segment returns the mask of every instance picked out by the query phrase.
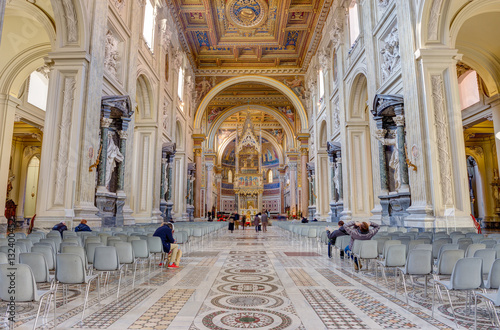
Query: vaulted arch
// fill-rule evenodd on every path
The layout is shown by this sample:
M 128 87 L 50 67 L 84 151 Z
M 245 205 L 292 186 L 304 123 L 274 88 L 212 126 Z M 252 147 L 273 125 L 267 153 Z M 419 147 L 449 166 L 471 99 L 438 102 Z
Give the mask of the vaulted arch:
M 251 82 L 260 83 L 272 87 L 281 92 L 288 98 L 293 105 L 300 119 L 301 125 L 301 133 L 308 133 L 308 121 L 307 114 L 300 100 L 294 92 L 288 87 L 279 81 L 269 77 L 253 75 L 241 75 L 243 76 L 232 77 L 220 83 L 209 91 L 199 105 L 195 115 L 194 126 L 195 133 L 201 133 L 202 123 L 203 116 L 207 107 L 214 97 L 216 97 L 218 93 L 231 86 L 241 83 L 247 83 Z

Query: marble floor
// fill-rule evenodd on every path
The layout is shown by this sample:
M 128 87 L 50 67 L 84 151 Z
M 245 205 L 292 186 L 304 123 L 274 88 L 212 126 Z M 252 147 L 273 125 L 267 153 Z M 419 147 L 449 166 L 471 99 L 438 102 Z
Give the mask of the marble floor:
M 102 290 L 100 303 L 95 290 L 91 292 L 84 319 L 80 322 L 83 298 L 78 286 L 70 287 L 68 303 L 63 304 L 60 291 L 58 295 L 57 329 L 237 329 L 397 329 L 401 328 L 440 329 L 456 328 L 448 303 L 437 302 L 433 318 L 430 310 L 432 294 L 425 296 L 422 280 L 416 282 L 407 305 L 401 283 L 395 296 L 392 273 L 388 273 L 388 285 L 379 278 L 378 285 L 372 270 L 353 273 L 347 260 L 340 260 L 338 256 L 330 260 L 326 255 L 326 247 L 319 246 L 316 241 L 304 241 L 292 240 L 289 233 L 275 227 L 270 227 L 267 233 L 256 233 L 253 229 L 237 230 L 232 234 L 224 230 L 210 236 L 183 246 L 184 256 L 179 269 L 152 268 L 150 274 L 146 266 L 141 272 L 133 287 L 131 274 L 126 275 L 117 300 L 116 295 L 118 281 L 114 277 L 107 290 Z M 461 327 L 473 327 L 474 313 L 465 308 L 463 296 L 452 296 Z M 16 329 L 29 329 L 33 326 L 35 306 L 24 306 L 18 305 Z M 490 319 L 482 303 L 478 313 L 478 328 L 492 328 Z M 54 329 L 54 317 L 52 308 L 48 318 L 39 320 L 39 329 Z

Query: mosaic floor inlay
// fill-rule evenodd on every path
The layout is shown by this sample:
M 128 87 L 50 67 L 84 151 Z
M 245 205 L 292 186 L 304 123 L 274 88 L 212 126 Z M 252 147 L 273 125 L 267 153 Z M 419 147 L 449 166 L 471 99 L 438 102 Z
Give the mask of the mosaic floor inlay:
M 116 297 L 118 279 L 113 277 L 107 290 L 102 290 L 100 304 L 93 284 L 84 318 L 80 323 L 84 296 L 77 286 L 70 286 L 68 302 L 63 301 L 60 289 L 58 293 L 57 329 L 105 329 L 109 330 L 142 329 L 200 330 L 215 329 L 287 329 L 294 330 L 351 329 L 456 329 L 449 302 L 436 301 L 435 316 L 431 315 L 431 286 L 428 297 L 424 296 L 423 280 L 416 280 L 414 289 L 408 281 L 410 304 L 406 303 L 403 287 L 399 282 L 396 297 L 394 293 L 394 280 L 392 272 L 388 272 L 388 285 L 380 278 L 377 285 L 372 269 L 368 272 L 353 272 L 348 260 L 341 260 L 337 257 L 330 259 L 326 256 L 326 247 L 295 239 L 290 240 L 290 234 L 272 226 L 267 234 L 257 234 L 251 230 L 236 230 L 231 234 L 224 230 L 182 246 L 185 254 L 178 269 L 152 267 L 149 273 L 147 266 L 138 270 L 134 289 L 130 270 L 123 279 L 118 301 Z M 473 328 L 474 313 L 465 309 L 463 292 L 452 297 L 460 327 Z M 36 306 L 19 305 L 15 329 L 32 329 L 36 312 Z M 484 301 L 479 300 L 478 319 L 478 329 L 492 329 L 491 317 L 487 312 Z M 39 318 L 37 329 L 54 329 L 53 307 L 47 319 Z M 5 313 L 5 307 L 0 308 L 0 313 Z
M 170 290 L 136 321 L 128 329 L 166 329 L 195 291 L 194 289 L 176 289 Z

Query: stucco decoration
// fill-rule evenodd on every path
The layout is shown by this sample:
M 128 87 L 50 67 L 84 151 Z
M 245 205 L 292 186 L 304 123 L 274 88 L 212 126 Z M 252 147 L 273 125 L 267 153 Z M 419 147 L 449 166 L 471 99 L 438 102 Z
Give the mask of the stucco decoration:
M 118 40 L 114 36 L 112 31 L 108 30 L 106 34 L 105 56 L 104 61 L 104 68 L 112 75 L 116 78 L 118 71 L 118 61 L 119 57 L 118 46 Z
M 76 81 L 74 77 L 66 77 L 64 83 L 63 100 L 61 120 L 59 127 L 60 143 L 58 148 L 56 168 L 57 175 L 56 176 L 54 200 L 54 205 L 64 205 L 65 188 L 69 158 L 69 146 L 68 141 L 70 140 L 71 120 Z
M 399 36 L 397 27 L 394 27 L 391 31 L 385 38 L 382 44 L 381 53 L 381 59 L 382 61 L 381 66 L 382 80 L 385 81 L 389 77 L 390 77 L 397 67 L 399 67 L 400 61 Z
M 164 130 L 168 135 L 169 129 L 168 130 L 169 119 L 169 105 L 170 105 L 169 101 L 165 98 L 163 102 L 162 114 L 163 118 L 162 121 L 162 125 Z
M 322 48 L 318 53 L 318 61 L 322 71 L 325 72 L 330 68 L 331 64 L 330 58 L 331 58 L 330 50 L 326 48 Z
M 445 102 L 445 98 L 443 86 L 443 79 L 441 75 L 431 75 L 432 95 L 434 110 L 434 116 L 437 134 L 437 141 L 440 176 L 440 181 L 443 203 L 445 206 L 453 206 L 452 178 L 451 165 L 451 158 L 449 150 L 449 144 L 448 123 L 446 115 Z
M 62 2 L 64 9 L 64 14 L 66 19 L 67 37 L 67 42 L 70 43 L 74 43 L 78 41 L 78 23 L 77 19 L 76 14 L 72 0 L 62 0 Z
M 430 11 L 429 23 L 428 25 L 427 36 L 429 40 L 438 40 L 438 30 L 439 20 L 441 13 L 441 9 L 440 11 L 443 1 L 444 0 L 434 0 Z
M 229 22 L 241 28 L 255 28 L 263 24 L 267 21 L 268 13 L 268 7 L 265 1 L 261 0 L 230 0 L 226 6 L 226 17 L 228 18 Z

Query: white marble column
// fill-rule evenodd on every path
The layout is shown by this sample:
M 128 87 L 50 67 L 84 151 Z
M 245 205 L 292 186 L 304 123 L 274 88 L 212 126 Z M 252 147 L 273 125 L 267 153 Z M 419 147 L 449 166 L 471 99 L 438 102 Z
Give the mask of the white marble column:
M 297 164 L 295 163 L 289 163 L 288 166 L 289 166 L 290 176 L 290 203 L 291 203 L 290 207 L 292 215 L 297 213 L 297 206 L 298 208 L 297 202 L 297 198 L 296 194 L 297 188 Z M 302 188 L 307 190 L 307 186 L 306 186 Z
M 207 163 L 206 166 L 207 186 L 207 190 L 206 188 L 207 194 L 206 198 L 207 202 L 207 212 L 212 210 L 213 202 L 213 174 L 214 164 L 212 163 Z
M 5 209 L 6 193 L 6 189 L 8 181 L 9 171 L 9 166 L 11 153 L 13 133 L 15 113 L 15 107 L 17 104 L 9 100 L 9 96 L 3 93 L 0 97 L 0 188 L 0 204 L 2 212 L 0 212 L 0 224 L 6 223 L 3 210 Z

